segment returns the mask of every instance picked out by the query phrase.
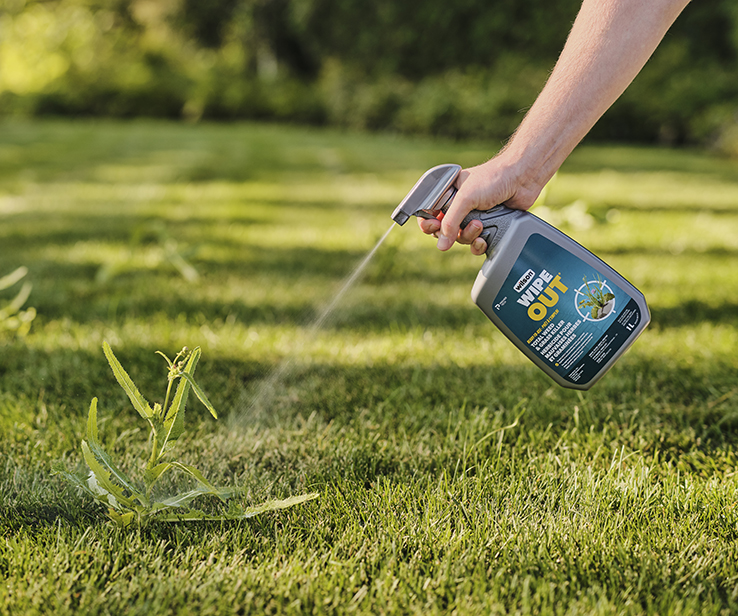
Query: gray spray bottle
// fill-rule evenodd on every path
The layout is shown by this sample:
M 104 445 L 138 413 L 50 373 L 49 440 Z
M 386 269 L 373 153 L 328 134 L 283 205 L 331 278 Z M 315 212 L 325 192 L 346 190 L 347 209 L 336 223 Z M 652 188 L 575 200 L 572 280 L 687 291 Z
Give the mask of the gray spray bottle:
M 607 264 L 559 230 L 530 213 L 498 205 L 486 211 L 473 211 L 462 222 L 462 228 L 475 218 L 484 224 L 482 235 L 488 244 L 487 257 L 472 288 L 472 299 L 484 313 L 523 353 L 560 385 L 585 391 L 601 378 L 630 346 L 650 322 L 650 314 L 643 294 Z M 392 214 L 393 221 L 402 226 L 412 215 L 429 219 L 447 210 L 457 191 L 454 184 L 461 169 L 459 165 L 448 164 L 435 167 L 425 173 Z

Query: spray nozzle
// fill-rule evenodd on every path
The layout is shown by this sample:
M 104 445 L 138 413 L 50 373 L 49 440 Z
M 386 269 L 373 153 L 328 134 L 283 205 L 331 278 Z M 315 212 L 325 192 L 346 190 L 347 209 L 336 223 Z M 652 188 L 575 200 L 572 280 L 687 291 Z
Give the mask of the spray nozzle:
M 461 165 L 453 164 L 444 164 L 432 168 L 425 173 L 406 196 L 392 214 L 392 219 L 401 226 L 413 215 L 424 218 L 434 217 L 440 211 L 445 211 L 450 204 L 457 190 L 454 183 L 461 169 Z

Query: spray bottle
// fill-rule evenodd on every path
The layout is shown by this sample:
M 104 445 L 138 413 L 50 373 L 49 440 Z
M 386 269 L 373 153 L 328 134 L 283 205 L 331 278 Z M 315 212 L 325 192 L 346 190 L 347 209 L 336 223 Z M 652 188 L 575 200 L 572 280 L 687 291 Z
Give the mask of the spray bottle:
M 533 362 L 561 386 L 586 391 L 604 375 L 650 323 L 650 314 L 643 294 L 612 268 L 568 236 L 531 213 L 498 205 L 486 211 L 472 211 L 461 223 L 462 229 L 475 218 L 484 224 L 481 236 L 487 243 L 486 257 L 471 292 L 472 299 L 492 322 Z M 392 214 L 392 219 L 402 226 L 412 215 L 428 219 L 447 211 L 457 191 L 455 181 L 461 169 L 460 165 L 446 164 L 432 168 L 425 173 Z

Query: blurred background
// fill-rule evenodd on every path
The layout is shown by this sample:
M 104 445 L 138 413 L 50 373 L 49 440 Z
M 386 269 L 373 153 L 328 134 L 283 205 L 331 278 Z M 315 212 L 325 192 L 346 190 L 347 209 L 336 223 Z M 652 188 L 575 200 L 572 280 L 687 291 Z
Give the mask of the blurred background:
M 0 116 L 155 117 L 189 121 L 253 119 L 462 138 L 506 139 L 541 88 L 565 40 L 581 0 L 476 0 L 400 2 L 393 0 L 1 0 L 0 5 Z M 738 156 L 738 4 L 733 0 L 699 0 L 687 7 L 643 73 L 596 127 L 588 139 L 702 146 Z

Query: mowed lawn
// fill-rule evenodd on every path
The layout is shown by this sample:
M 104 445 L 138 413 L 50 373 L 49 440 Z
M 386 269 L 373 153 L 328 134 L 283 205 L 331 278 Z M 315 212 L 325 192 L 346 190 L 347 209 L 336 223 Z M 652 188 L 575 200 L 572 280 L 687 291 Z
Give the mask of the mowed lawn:
M 262 125 L 6 121 L 0 125 L 0 276 L 26 265 L 33 288 L 27 304 L 38 312 L 27 337 L 0 332 L 0 614 L 448 614 L 729 614 L 738 610 L 738 163 L 697 152 L 627 147 L 584 146 L 574 154 L 550 186 L 542 214 L 611 264 L 644 292 L 652 311 L 652 325 L 603 380 L 587 393 L 561 389 L 520 354 L 473 305 L 468 294 L 482 261 L 460 247 L 441 255 L 413 222 L 392 231 L 357 284 L 349 289 L 319 329 L 313 325 L 360 261 L 390 227 L 392 209 L 427 168 L 447 161 L 469 166 L 487 159 L 500 144 L 445 142 Z M 115 381 L 101 350 L 106 340 L 150 402 L 163 402 L 167 368 L 157 349 L 172 357 L 184 346 L 203 348 L 197 378 L 221 416 L 217 422 L 191 397 L 181 458 L 218 484 L 245 485 L 244 505 L 316 491 L 319 499 L 243 521 L 158 524 L 118 531 L 100 506 L 50 474 L 56 460 L 83 472 L 81 441 L 90 400 L 99 397 L 100 439 L 124 468 L 137 469 L 145 463 L 147 428 Z M 18 292 L 21 284 L 0 292 L 0 308 Z

